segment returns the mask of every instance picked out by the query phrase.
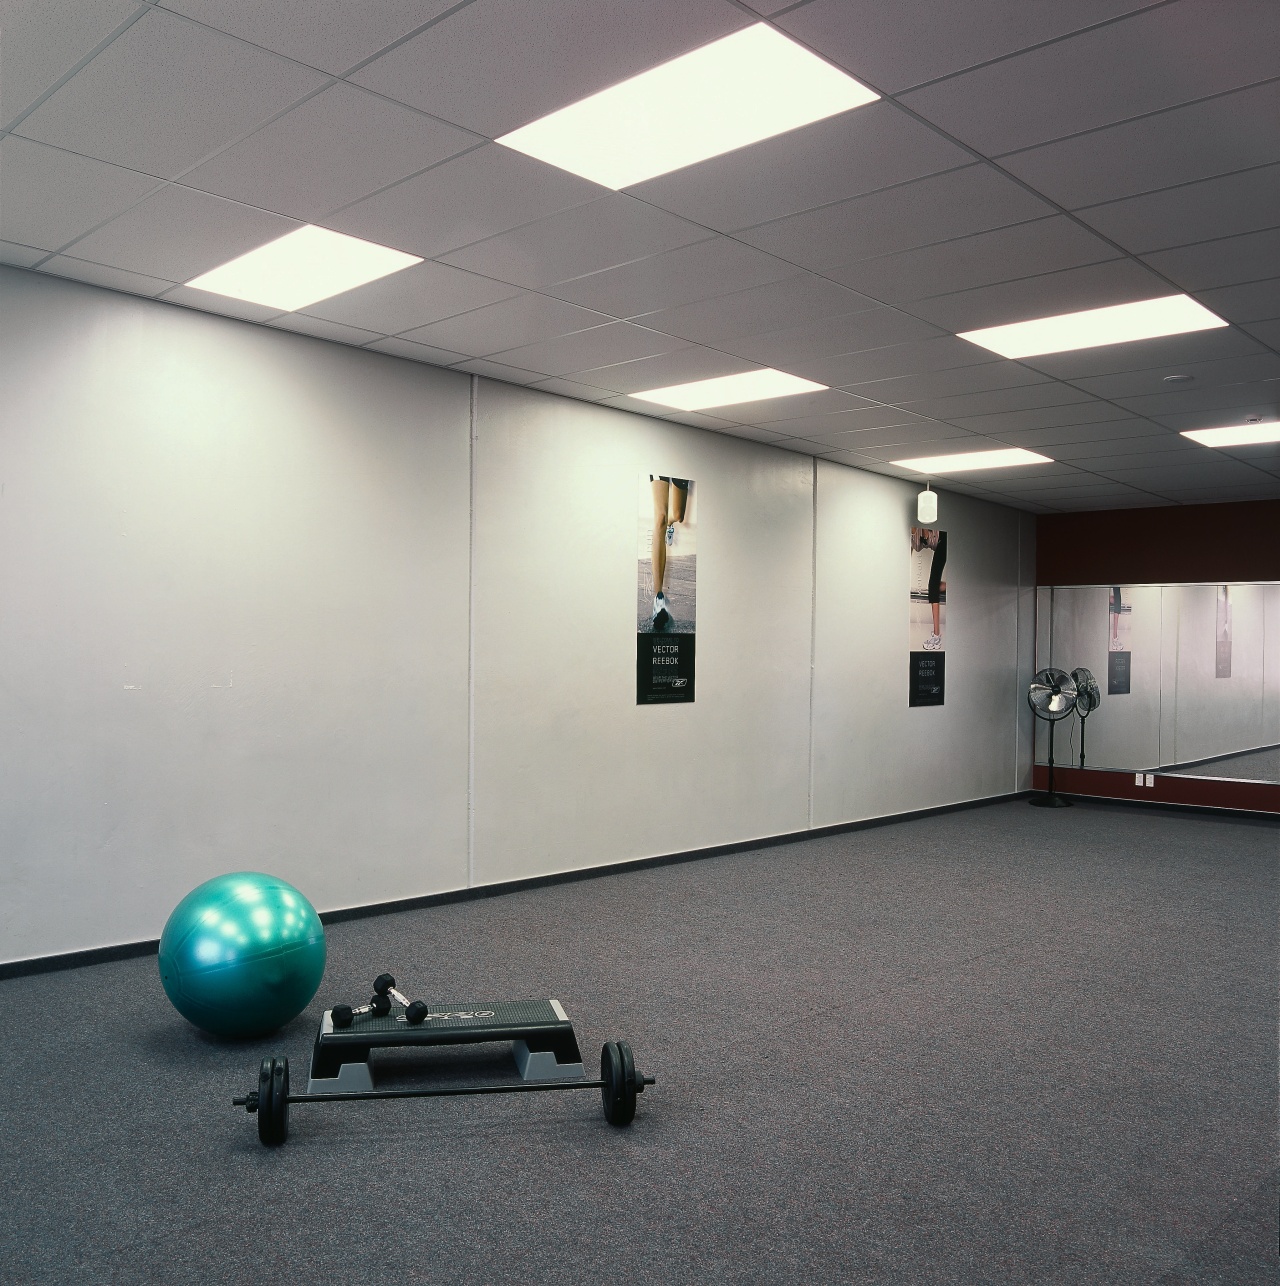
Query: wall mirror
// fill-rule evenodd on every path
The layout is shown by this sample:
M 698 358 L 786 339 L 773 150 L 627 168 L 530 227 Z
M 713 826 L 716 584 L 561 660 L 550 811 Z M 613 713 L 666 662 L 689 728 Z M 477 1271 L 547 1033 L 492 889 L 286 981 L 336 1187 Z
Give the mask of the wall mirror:
M 1037 592 L 1037 667 L 1088 668 L 1098 680 L 1102 700 L 1084 724 L 1085 767 L 1239 781 L 1280 783 L 1280 582 L 1251 583 L 1041 587 Z M 1053 758 L 1062 767 L 1080 767 L 1081 723 L 1075 716 L 1057 731 Z M 1037 726 L 1036 763 L 1046 763 L 1048 742 L 1043 726 Z

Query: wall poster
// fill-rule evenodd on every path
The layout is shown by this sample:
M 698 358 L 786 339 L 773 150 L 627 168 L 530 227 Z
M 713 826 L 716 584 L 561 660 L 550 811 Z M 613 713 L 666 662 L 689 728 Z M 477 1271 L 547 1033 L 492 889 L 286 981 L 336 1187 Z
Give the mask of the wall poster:
M 1131 694 L 1131 660 L 1130 641 L 1132 604 L 1123 601 L 1122 587 L 1116 586 L 1110 589 L 1108 616 L 1109 625 L 1108 660 L 1108 695 Z
M 1217 586 L 1216 601 L 1215 660 L 1215 677 L 1220 678 L 1230 678 L 1232 670 L 1232 630 L 1229 585 Z
M 638 510 L 637 615 L 637 705 L 694 701 L 695 685 L 697 489 L 693 481 L 683 478 L 645 474 L 640 476 Z
M 946 587 L 947 531 L 912 526 L 910 538 L 911 567 L 909 596 L 910 610 L 909 642 L 910 652 L 909 706 L 944 705 L 945 674 Z

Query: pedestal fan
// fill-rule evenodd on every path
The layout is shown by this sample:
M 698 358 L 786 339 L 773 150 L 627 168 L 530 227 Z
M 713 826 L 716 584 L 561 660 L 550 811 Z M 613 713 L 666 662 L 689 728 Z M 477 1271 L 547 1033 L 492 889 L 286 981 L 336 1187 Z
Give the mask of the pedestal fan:
M 1036 718 L 1044 720 L 1049 724 L 1048 741 L 1048 792 L 1043 795 L 1033 795 L 1029 802 L 1037 807 L 1063 807 L 1071 805 L 1071 801 L 1056 794 L 1054 779 L 1054 726 L 1060 720 L 1069 716 L 1075 708 L 1077 697 L 1076 682 L 1066 672 L 1055 668 L 1045 668 L 1036 673 L 1030 685 L 1027 697 L 1028 703 Z
M 1076 687 L 1076 698 L 1075 711 L 1080 721 L 1081 742 L 1080 747 L 1080 767 L 1085 768 L 1085 720 L 1100 705 L 1100 689 L 1097 681 L 1091 671 L 1081 666 L 1073 670 L 1070 676 Z

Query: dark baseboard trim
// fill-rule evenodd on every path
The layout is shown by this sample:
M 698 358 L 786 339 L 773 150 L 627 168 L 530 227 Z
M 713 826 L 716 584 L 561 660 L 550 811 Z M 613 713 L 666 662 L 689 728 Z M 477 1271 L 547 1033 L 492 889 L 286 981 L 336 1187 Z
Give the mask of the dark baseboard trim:
M 1217 816 L 1252 824 L 1260 823 L 1272 827 L 1280 827 L 1280 814 L 1270 811 L 1235 808 L 1189 803 L 1120 797 L 1083 795 L 1060 790 L 1058 793 L 1070 798 L 1077 804 L 1125 807 L 1188 814 Z
M 441 905 L 493 897 L 544 887 L 604 877 L 611 875 L 700 860 L 800 842 L 978 808 L 1027 797 L 1032 791 L 1021 791 L 935 807 L 696 849 L 517 880 L 323 912 L 319 918 L 327 925 Z M 156 954 L 159 944 L 157 939 L 0 963 L 0 980 L 76 968 Z
M 1167 774 L 1171 773 L 1180 774 L 1191 768 L 1199 767 L 1250 754 L 1260 753 L 1280 749 L 1280 743 L 1275 743 L 1243 750 L 1235 751 L 1184 763 L 1160 766 L 1155 771 Z

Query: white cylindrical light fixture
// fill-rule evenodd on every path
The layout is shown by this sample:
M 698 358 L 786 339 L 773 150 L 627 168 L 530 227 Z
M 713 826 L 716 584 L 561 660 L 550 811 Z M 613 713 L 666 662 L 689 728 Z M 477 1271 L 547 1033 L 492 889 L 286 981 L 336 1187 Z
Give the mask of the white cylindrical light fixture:
M 926 484 L 926 489 L 918 494 L 917 507 L 917 520 L 922 524 L 930 524 L 936 521 L 938 513 L 937 494 L 932 492 Z

